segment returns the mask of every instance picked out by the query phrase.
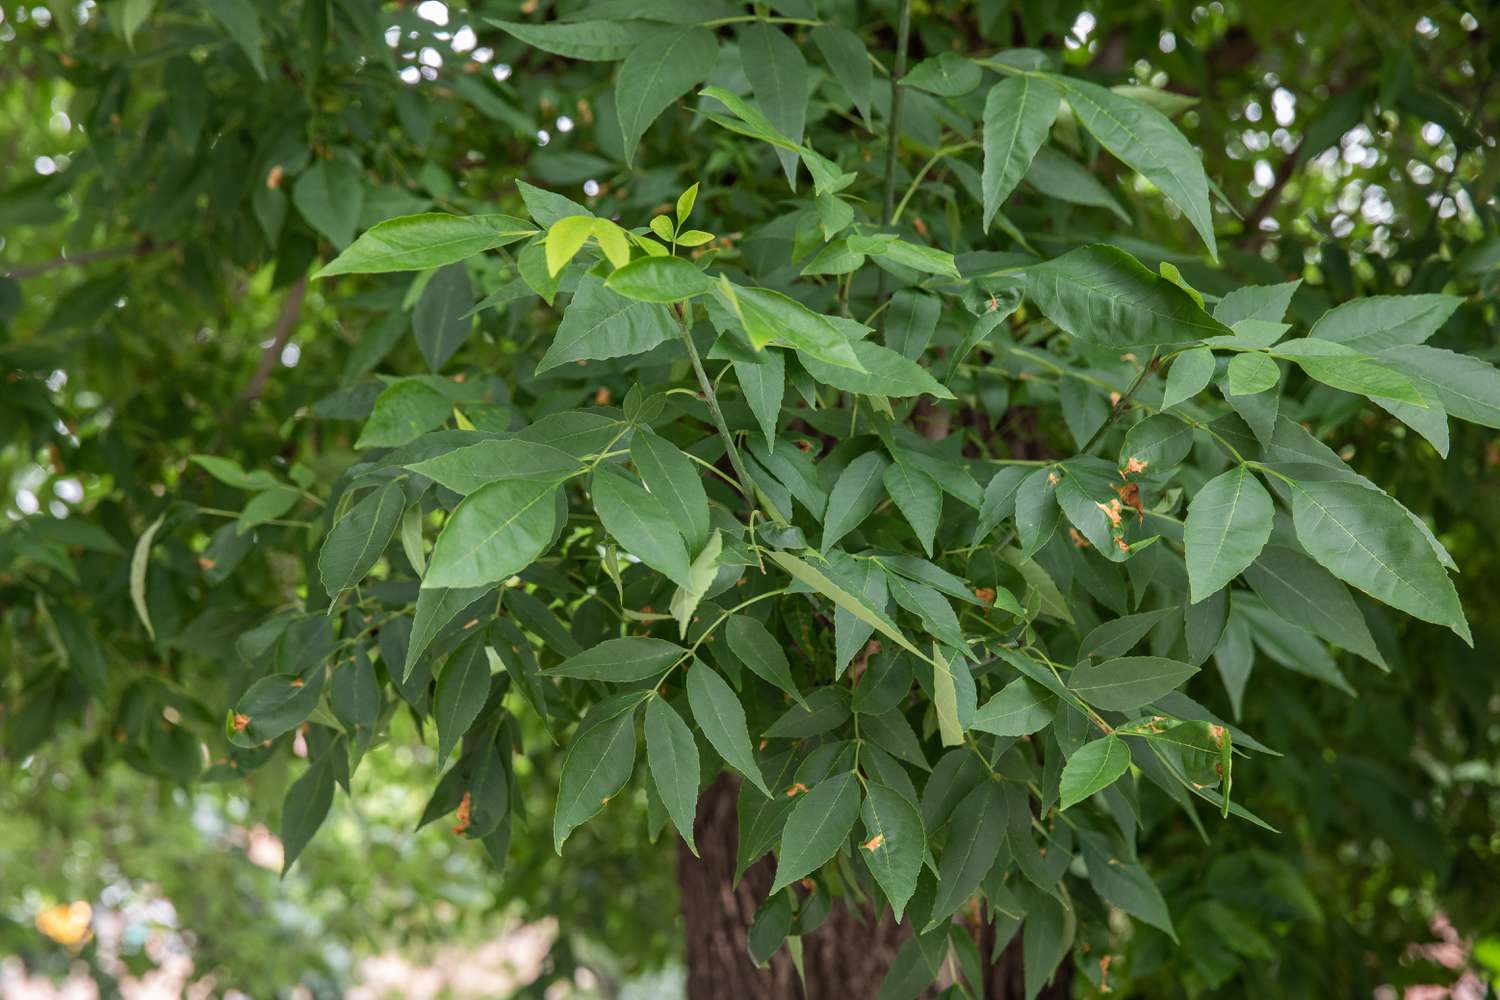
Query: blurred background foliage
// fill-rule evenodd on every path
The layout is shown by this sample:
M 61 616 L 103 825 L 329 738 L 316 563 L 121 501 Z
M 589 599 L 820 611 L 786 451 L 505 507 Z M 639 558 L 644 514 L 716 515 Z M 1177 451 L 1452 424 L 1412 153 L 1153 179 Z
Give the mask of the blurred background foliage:
M 193 979 L 263 997 L 302 987 L 330 996 L 378 975 L 372 956 L 449 969 L 488 960 L 516 965 L 516 985 L 612 995 L 629 979 L 680 962 L 671 849 L 644 842 L 646 802 L 581 829 L 565 863 L 546 840 L 557 762 L 542 754 L 525 788 L 533 824 L 517 832 L 504 873 L 439 824 L 412 832 L 433 779 L 434 756 L 407 723 L 364 767 L 299 866 L 282 880 L 272 822 L 289 779 L 284 760 L 243 781 L 196 783 L 202 764 L 171 729 L 144 725 L 150 710 L 191 718 L 211 704 L 230 623 L 297 598 L 299 529 L 269 526 L 253 547 L 200 518 L 161 547 L 150 568 L 151 611 L 167 656 L 147 644 L 127 600 L 127 547 L 189 476 L 202 506 L 235 507 L 234 497 L 184 461 L 198 451 L 336 475 L 352 455 L 339 392 L 379 362 L 399 371 L 422 367 L 399 310 L 405 279 L 360 286 L 304 279 L 330 253 L 319 198 L 355 199 L 358 228 L 410 210 L 514 211 L 517 177 L 561 191 L 604 214 L 643 215 L 701 175 L 714 218 L 750 224 L 784 195 L 778 177 L 712 183 L 735 170 L 735 147 L 687 115 L 657 124 L 650 141 L 665 151 L 626 168 L 602 73 L 522 46 L 479 19 L 552 17 L 548 3 L 260 2 L 257 39 L 235 18 L 252 0 L 0 3 L 0 274 L 0 769 L 0 976 L 96 976 L 102 992 L 190 955 Z M 1247 765 L 1237 781 L 1281 836 L 1240 824 L 1217 827 L 1208 852 L 1189 830 L 1168 825 L 1144 848 L 1177 913 L 1183 948 L 1139 928 L 1120 995 L 1358 995 L 1500 975 L 1500 698 L 1495 669 L 1500 635 L 1500 444 L 1491 430 L 1454 423 L 1449 457 L 1348 396 L 1343 420 L 1319 428 L 1358 469 L 1428 516 L 1464 571 L 1456 582 L 1475 625 L 1475 649 L 1418 622 L 1399 625 L 1405 658 L 1387 676 L 1363 669 L 1356 703 L 1311 681 L 1271 685 L 1240 723 L 1274 747 L 1319 747 L 1318 754 Z M 1203 290 L 1304 277 L 1303 318 L 1357 294 L 1455 290 L 1471 299 L 1433 344 L 1500 361 L 1490 302 L 1500 281 L 1493 8 L 1396 0 L 1063 3 L 1020 1 L 913 5 L 914 48 L 974 52 L 1022 45 L 1052 50 L 1096 79 L 1153 88 L 1200 150 L 1222 194 L 1223 273 L 1187 252 L 1169 206 L 1139 213 L 1122 243 L 1150 264 L 1169 259 Z M 102 718 L 74 671 L 23 671 L 46 603 L 88 615 L 114 663 L 137 665 L 118 717 Z M 546 333 L 541 314 L 489 311 L 471 348 L 476 362 L 498 372 Z M 1050 201 L 1046 213 L 1018 205 L 1011 220 L 1038 246 L 1091 223 Z M 780 13 L 889 20 L 893 2 L 772 3 Z M 912 171 L 942 140 L 940 118 L 908 115 L 905 164 Z M 596 387 L 520 381 L 535 410 L 575 405 Z M 810 135 L 846 136 L 859 127 L 851 112 L 815 105 Z M 537 946 L 520 958 L 479 951 L 535 921 Z M 1100 988 L 1097 967 L 1077 980 L 1082 995 Z

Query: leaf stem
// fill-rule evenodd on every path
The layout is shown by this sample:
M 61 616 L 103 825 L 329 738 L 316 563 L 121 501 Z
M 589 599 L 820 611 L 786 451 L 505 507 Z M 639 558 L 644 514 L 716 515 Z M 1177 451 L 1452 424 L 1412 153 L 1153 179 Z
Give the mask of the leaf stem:
M 714 386 L 707 374 L 691 334 L 691 330 L 686 317 L 686 305 L 666 307 L 678 324 L 685 347 L 693 367 L 711 416 L 725 445 L 728 456 L 737 476 L 740 489 L 753 511 L 755 507 L 755 493 L 748 473 L 720 408 Z

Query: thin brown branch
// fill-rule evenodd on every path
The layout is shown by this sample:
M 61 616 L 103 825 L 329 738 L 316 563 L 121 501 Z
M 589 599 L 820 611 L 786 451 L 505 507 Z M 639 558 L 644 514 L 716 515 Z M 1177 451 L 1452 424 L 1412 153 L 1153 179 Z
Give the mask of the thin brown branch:
M 176 244 L 157 245 L 147 239 L 135 245 L 113 247 L 70 255 L 65 254 L 51 260 L 28 265 L 22 265 L 5 272 L 5 276 L 15 280 L 23 280 L 66 267 L 81 266 L 101 261 L 130 257 L 141 257 L 163 250 L 171 249 Z
M 299 317 L 306 289 L 307 280 L 304 275 L 293 285 L 285 301 L 271 341 L 263 350 L 255 372 L 241 396 L 241 404 L 253 403 L 260 398 Z

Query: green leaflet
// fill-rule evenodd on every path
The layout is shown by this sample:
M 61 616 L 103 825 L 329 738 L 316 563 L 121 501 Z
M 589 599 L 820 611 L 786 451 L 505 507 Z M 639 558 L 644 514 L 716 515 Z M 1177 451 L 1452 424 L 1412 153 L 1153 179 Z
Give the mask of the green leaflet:
M 698 27 L 681 27 L 659 30 L 631 49 L 621 64 L 615 87 L 615 102 L 624 139 L 624 154 L 628 166 L 633 160 L 640 138 L 661 112 L 706 78 L 713 67 L 717 54 L 717 44 L 712 31 Z
M 1370 296 L 1344 303 L 1325 312 L 1312 327 L 1308 337 L 1340 343 L 1359 352 L 1372 353 L 1395 347 L 1425 343 L 1448 319 L 1463 301 L 1459 296 L 1436 294 Z
M 657 304 L 633 300 L 605 287 L 604 283 L 590 273 L 579 278 L 577 289 L 558 326 L 555 339 L 537 366 L 537 374 L 570 362 L 614 358 L 645 352 L 673 338 L 677 332 L 668 314 Z
M 1199 234 L 1212 257 L 1217 258 L 1207 179 L 1197 153 L 1167 117 L 1149 106 L 1089 82 L 1070 77 L 1049 77 L 1061 88 L 1080 123 L 1113 155 L 1147 178 L 1182 210 Z
M 698 469 L 686 455 L 675 446 L 647 430 L 641 430 L 633 436 L 630 448 L 631 459 L 646 486 L 661 503 L 686 540 L 690 552 L 698 552 L 707 540 L 710 528 L 710 515 L 707 498 Z
M 761 110 L 778 133 L 787 137 L 796 145 L 801 144 L 806 116 L 808 89 L 808 69 L 800 48 L 780 27 L 762 22 L 752 22 L 739 29 L 741 63 Z M 778 147 L 777 153 L 789 183 L 795 188 L 798 153 Z
M 1069 758 L 1062 772 L 1060 787 L 1060 809 L 1065 810 L 1115 782 L 1129 769 L 1131 758 L 1128 746 L 1115 736 L 1110 735 L 1086 744 Z
M 1230 582 L 1255 560 L 1271 534 L 1274 509 L 1271 497 L 1248 468 L 1242 465 L 1221 474 L 1203 487 L 1192 500 L 1183 530 L 1186 563 L 1193 602 L 1201 601 Z
M 380 447 L 399 447 L 411 442 L 424 433 L 440 426 L 446 421 L 451 411 L 450 401 L 435 389 L 417 380 L 401 380 L 392 384 L 377 397 L 373 411 L 355 444 L 356 449 Z
M 1197 672 L 1198 667 L 1157 656 L 1134 656 L 1116 658 L 1098 663 L 1086 662 L 1074 668 L 1067 678 L 1067 686 L 1094 707 L 1107 710 L 1126 711 L 1144 706 L 1176 688 Z
M 292 202 L 309 225 L 340 249 L 348 246 L 353 239 L 363 202 L 363 189 L 359 167 L 343 156 L 337 156 L 329 160 L 319 160 L 300 175 L 292 186 Z M 215 0 L 216 3 L 229 3 L 235 5 L 249 0 Z
M 537 480 L 504 480 L 491 483 L 469 494 L 448 519 L 434 545 L 423 588 L 466 588 L 501 582 L 530 565 L 552 542 L 557 522 L 557 509 L 554 499 L 558 486 L 556 479 Z
M 565 842 L 573 830 L 602 811 L 608 800 L 623 788 L 633 771 L 636 747 L 634 718 L 643 695 L 631 694 L 597 703 L 580 724 L 563 762 L 553 826 L 554 847 L 559 856 Z
M 631 636 L 606 640 L 569 658 L 547 672 L 552 676 L 625 683 L 658 677 L 686 652 L 682 647 L 661 639 L 639 636 Z
M 726 763 L 742 774 L 768 798 L 774 797 L 765 782 L 751 745 L 743 709 L 733 690 L 717 673 L 700 662 L 695 662 L 687 674 L 687 693 L 693 716 L 706 738 Z
M 926 553 L 931 556 L 933 552 L 933 540 L 941 515 L 942 492 L 936 481 L 926 474 L 898 462 L 894 462 L 885 467 L 882 478 L 887 493 L 909 523 Z
M 992 698 L 977 710 L 971 725 L 972 729 L 1003 736 L 1026 736 L 1039 731 L 1051 723 L 1057 700 L 1055 695 L 1025 677 L 1020 677 L 1013 680 Z
M 483 642 L 477 637 L 468 640 L 451 655 L 438 678 L 433 711 L 437 726 L 439 742 L 438 755 L 440 765 L 479 716 L 490 690 L 490 666 Z
M 860 854 L 891 904 L 895 919 L 900 920 L 906 905 L 915 892 L 927 844 L 920 815 L 910 802 L 900 793 L 880 782 L 872 781 L 866 785 L 861 812 L 866 840 L 861 845 Z
M 1311 556 L 1338 578 L 1389 605 L 1424 620 L 1447 626 L 1472 645 L 1469 628 L 1452 583 L 1429 544 L 1399 505 L 1385 493 L 1346 481 L 1299 481 L 1293 484 L 1293 519 L 1299 541 Z
M 527 23 L 485 18 L 486 22 L 504 31 L 530 46 L 569 58 L 592 61 L 612 61 L 628 57 L 632 52 L 658 30 L 649 23 L 626 20 L 588 20 L 569 22 Z
M 1025 270 L 1027 295 L 1060 328 L 1080 338 L 1119 348 L 1186 343 L 1213 336 L 1230 334 L 1230 329 L 1213 318 L 1179 286 L 1149 270 L 1125 250 L 1094 243 Z
M 685 587 L 692 587 L 689 556 L 682 534 L 665 505 L 630 477 L 606 465 L 597 468 L 590 483 L 595 509 L 606 531 L 632 554 L 679 585 Z
M 1003 789 L 998 782 L 983 780 L 959 801 L 948 824 L 947 841 L 939 864 L 937 890 L 925 930 L 929 930 L 948 918 L 971 897 L 994 865 L 1006 840 L 1006 818 L 1010 810 Z
M 534 226 L 521 219 L 499 214 L 459 216 L 442 213 L 424 213 L 387 219 L 368 229 L 336 258 L 314 274 L 314 279 L 343 274 L 364 274 L 429 269 L 455 263 L 488 250 L 508 245 L 537 232 Z
M 812 29 L 811 38 L 831 70 L 859 112 L 867 127 L 871 124 L 870 104 L 873 75 L 866 48 L 857 34 L 845 27 L 834 25 L 822 25 Z
M 694 838 L 694 824 L 700 776 L 699 754 L 696 743 L 688 726 L 665 699 L 658 696 L 650 699 L 647 704 L 644 727 L 650 773 L 669 816 L 694 855 L 699 855 Z
M 258 12 L 251 0 L 201 0 L 202 4 L 225 29 L 247 57 L 261 81 L 268 79 L 261 51 L 263 32 Z
M 787 819 L 771 893 L 775 892 L 812 873 L 833 857 L 844 844 L 860 813 L 861 797 L 859 784 L 853 772 L 843 771 L 818 783 L 815 787 L 797 798 Z
M 1029 169 L 1033 159 L 1046 140 L 1060 105 L 1061 94 L 1055 85 L 1043 77 L 1027 75 L 1007 78 L 996 84 L 988 93 L 984 107 L 982 135 L 984 165 L 982 175 L 983 203 L 982 227 L 987 230 L 997 211 Z
M 1229 393 L 1235 396 L 1249 396 L 1259 394 L 1275 388 L 1280 380 L 1280 371 L 1274 360 L 1266 354 L 1258 352 L 1247 352 L 1234 355 L 1227 367 L 1227 384 Z
M 333 755 L 346 752 L 341 739 L 335 742 L 324 754 L 311 764 L 299 779 L 291 785 L 283 802 L 280 835 L 283 851 L 282 876 L 290 869 L 322 824 L 332 804 L 335 782 Z
M 1372 397 L 1381 397 L 1419 407 L 1425 406 L 1425 401 L 1407 377 L 1372 358 L 1342 344 L 1310 338 L 1300 338 L 1280 343 L 1272 351 L 1276 356 L 1293 360 L 1309 376 L 1332 387 Z
M 714 289 L 715 282 L 685 258 L 648 256 L 634 260 L 613 272 L 605 281 L 605 288 L 633 300 L 652 303 L 672 303 L 704 294 Z
M 784 691 L 802 704 L 806 703 L 791 674 L 790 665 L 780 643 L 760 621 L 744 614 L 736 614 L 729 617 L 725 624 L 725 634 L 731 650 L 738 659 L 756 675 Z
M 741 324 L 752 345 L 759 350 L 771 345 L 791 348 L 829 365 L 864 372 L 864 367 L 848 339 L 825 317 L 812 312 L 800 303 L 780 293 L 764 289 L 736 286 L 722 279 L 717 292 Z
M 858 456 L 843 470 L 830 493 L 824 525 L 821 547 L 825 553 L 866 518 L 884 496 L 883 474 L 890 462 L 883 453 L 871 451 Z
M 1215 371 L 1216 364 L 1212 351 L 1205 347 L 1196 347 L 1179 354 L 1169 370 L 1162 408 L 1167 409 L 1191 399 L 1207 387 Z
M 465 497 L 488 484 L 502 480 L 520 479 L 561 481 L 583 470 L 583 463 L 568 453 L 550 445 L 515 438 L 502 440 L 486 440 L 447 451 L 433 457 L 407 464 L 406 468 L 419 475 L 424 476 Z
M 1272 611 L 1288 621 L 1310 630 L 1326 640 L 1361 656 L 1383 669 L 1388 669 L 1361 613 L 1345 586 L 1310 558 L 1290 548 L 1270 543 L 1265 547 L 1253 563 L 1244 571 L 1247 582 Z
M 357 584 L 375 563 L 392 537 L 405 506 L 405 499 L 401 487 L 393 481 L 366 496 L 351 508 L 326 536 L 318 557 L 318 564 L 324 587 L 330 598 Z
M 859 341 L 850 345 L 853 354 L 863 371 L 858 371 L 846 366 L 827 363 L 814 354 L 799 352 L 799 360 L 811 376 L 819 382 L 844 391 L 877 396 L 904 397 L 928 394 L 940 399 L 954 399 L 953 393 L 933 377 L 926 368 L 894 351 L 869 341 Z

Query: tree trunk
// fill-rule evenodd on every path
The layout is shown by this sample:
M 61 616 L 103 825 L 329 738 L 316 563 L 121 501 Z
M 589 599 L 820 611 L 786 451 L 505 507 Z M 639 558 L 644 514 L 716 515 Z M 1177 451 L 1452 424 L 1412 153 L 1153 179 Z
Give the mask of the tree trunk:
M 774 863 L 768 855 L 749 868 L 736 889 L 731 887 L 738 846 L 736 809 L 737 781 L 722 773 L 700 798 L 694 833 L 701 857 L 697 858 L 679 840 L 678 873 L 686 939 L 687 997 L 696 1000 L 875 1000 L 887 969 L 910 930 L 892 920 L 888 910 L 877 918 L 868 910 L 856 914 L 837 901 L 821 927 L 803 938 L 805 989 L 785 948 L 777 953 L 764 969 L 755 967 L 747 952 L 746 937 L 757 909 L 767 895 L 774 876 Z M 1024 996 L 1019 936 L 986 971 L 986 1000 L 1021 1000 Z M 1062 1000 L 1071 995 L 1071 965 L 1065 962 L 1051 986 L 1040 994 L 1042 1000 Z M 987 927 L 979 942 L 983 957 L 993 947 L 993 932 Z

